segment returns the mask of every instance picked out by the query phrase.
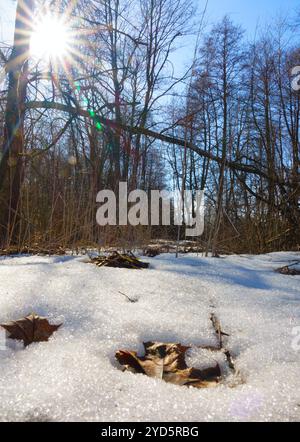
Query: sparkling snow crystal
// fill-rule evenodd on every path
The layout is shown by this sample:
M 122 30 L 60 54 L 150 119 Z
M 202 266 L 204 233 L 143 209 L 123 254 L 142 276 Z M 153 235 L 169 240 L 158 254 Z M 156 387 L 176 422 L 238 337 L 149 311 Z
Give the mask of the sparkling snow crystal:
M 274 269 L 299 259 L 299 254 L 275 253 L 261 256 L 232 256 L 221 259 L 205 258 L 189 255 L 176 259 L 169 254 L 146 260 L 151 263 L 151 269 L 139 272 L 123 269 L 99 268 L 85 263 L 83 258 L 63 257 L 21 257 L 0 259 L 0 323 L 34 312 L 56 323 L 63 322 L 63 326 L 46 343 L 35 343 L 24 349 L 20 346 L 7 345 L 3 332 L 0 337 L 0 419 L 28 421 L 136 421 L 157 421 L 282 420 L 300 420 L 300 348 L 295 344 L 300 342 L 298 330 L 300 326 L 300 278 L 275 274 Z M 121 371 L 114 357 L 116 350 L 132 348 L 142 351 L 142 341 L 176 342 L 193 347 L 187 356 L 188 364 L 201 368 L 215 360 L 225 367 L 223 355 L 199 349 L 198 345 L 215 345 L 216 339 L 210 320 L 212 310 L 216 313 L 229 337 L 225 337 L 226 345 L 232 353 L 242 381 L 233 386 L 229 377 L 216 388 L 199 390 L 168 384 L 160 380 Z M 130 304 L 118 291 L 139 300 Z

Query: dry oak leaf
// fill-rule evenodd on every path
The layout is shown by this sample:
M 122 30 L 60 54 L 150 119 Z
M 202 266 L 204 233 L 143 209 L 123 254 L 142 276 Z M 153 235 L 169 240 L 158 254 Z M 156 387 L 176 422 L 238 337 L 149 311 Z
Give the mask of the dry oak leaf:
M 203 388 L 216 386 L 221 376 L 221 371 L 219 365 L 203 370 L 188 367 L 185 361 L 185 353 L 191 347 L 183 346 L 180 344 L 169 344 L 153 342 L 148 342 L 143 344 L 145 349 L 145 356 L 139 357 L 136 352 L 120 350 L 116 354 L 116 358 L 120 364 L 124 366 L 124 370 L 130 371 L 134 373 L 141 373 L 151 377 L 159 378 L 171 383 L 178 385 L 192 386 L 198 388 Z
M 56 331 L 60 328 L 62 324 L 54 325 L 50 324 L 48 320 L 44 317 L 40 317 L 34 313 L 33 313 L 19 320 L 9 322 L 4 324 L 0 324 L 1 327 L 5 329 L 8 333 L 8 338 L 18 340 L 22 340 L 25 347 L 29 345 L 34 342 L 43 342 L 48 341 L 49 337 Z

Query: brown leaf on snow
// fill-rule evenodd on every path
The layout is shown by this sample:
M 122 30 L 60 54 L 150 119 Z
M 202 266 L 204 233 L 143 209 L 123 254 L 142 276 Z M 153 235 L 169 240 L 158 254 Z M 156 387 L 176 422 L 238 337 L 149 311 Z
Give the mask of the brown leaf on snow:
M 1 327 L 5 329 L 8 333 L 8 338 L 18 340 L 22 340 L 25 347 L 29 345 L 33 342 L 43 342 L 48 341 L 49 337 L 63 324 L 55 325 L 51 325 L 46 318 L 37 316 L 33 313 L 26 317 L 21 319 L 4 324 L 0 324 Z
M 278 273 L 285 275 L 295 276 L 300 275 L 300 269 L 299 265 L 300 263 L 296 263 L 286 266 L 285 266 L 276 270 L 274 270 Z
M 126 351 L 121 350 L 116 353 L 116 357 L 119 363 L 124 366 L 124 369 L 135 373 L 141 373 L 151 377 L 159 378 L 171 383 L 178 385 L 192 386 L 198 388 L 214 387 L 218 383 L 221 373 L 219 365 L 203 370 L 188 367 L 185 361 L 185 356 L 186 352 L 190 347 L 183 346 L 180 344 L 169 344 L 152 342 L 144 343 L 145 352 L 145 356 L 139 357 L 136 352 Z

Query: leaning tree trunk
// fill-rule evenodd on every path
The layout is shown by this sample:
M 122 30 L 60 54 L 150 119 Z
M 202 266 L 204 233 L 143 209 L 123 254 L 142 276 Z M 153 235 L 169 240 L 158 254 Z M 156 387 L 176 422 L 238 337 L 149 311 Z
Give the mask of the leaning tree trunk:
M 11 55 L 6 67 L 6 72 L 8 75 L 8 89 L 4 129 L 4 137 L 0 167 L 0 201 L 1 205 L 0 220 L 0 241 L 2 245 L 8 241 L 16 235 L 19 218 L 19 208 L 21 188 L 24 174 L 24 129 L 24 114 L 28 76 L 28 61 L 32 18 L 34 7 L 34 0 L 18 0 L 15 24 L 14 44 Z

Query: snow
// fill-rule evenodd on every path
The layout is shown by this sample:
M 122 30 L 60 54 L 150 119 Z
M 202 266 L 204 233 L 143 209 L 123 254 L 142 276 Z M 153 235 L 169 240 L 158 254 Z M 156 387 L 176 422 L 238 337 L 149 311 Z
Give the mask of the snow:
M 273 272 L 278 268 L 300 260 L 299 253 L 282 253 L 254 256 L 245 255 L 216 258 L 206 258 L 191 254 L 177 258 L 167 254 L 145 259 L 151 265 L 149 270 L 136 271 L 124 269 L 100 268 L 86 263 L 86 257 L 36 257 L 24 256 L 0 259 L 0 322 L 18 319 L 32 312 L 48 317 L 54 324 L 63 321 L 64 326 L 45 343 L 35 343 L 24 349 L 19 345 L 0 346 L 0 421 L 7 421 L 212 421 L 300 421 L 300 276 L 287 276 Z M 201 390 L 177 386 L 144 376 L 121 371 L 113 355 L 120 349 L 143 351 L 142 341 L 178 342 L 193 346 L 187 359 L 189 366 L 202 367 L 218 361 L 221 365 L 224 375 L 228 374 L 224 356 L 195 347 L 201 345 L 214 345 L 216 341 L 210 318 L 212 311 L 218 316 L 224 331 L 230 335 L 225 341 L 235 358 L 235 363 L 240 373 L 239 382 L 235 383 L 231 374 L 217 388 Z M 139 300 L 131 304 L 119 291 Z
M 300 262 L 296 262 L 298 263 L 294 263 L 289 266 L 290 269 L 295 270 L 298 272 L 300 272 Z

